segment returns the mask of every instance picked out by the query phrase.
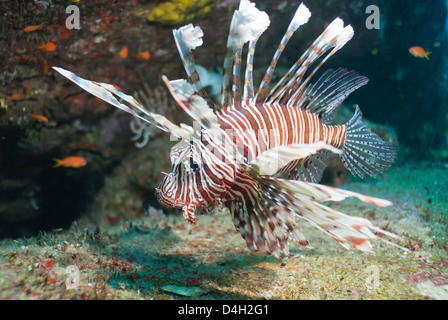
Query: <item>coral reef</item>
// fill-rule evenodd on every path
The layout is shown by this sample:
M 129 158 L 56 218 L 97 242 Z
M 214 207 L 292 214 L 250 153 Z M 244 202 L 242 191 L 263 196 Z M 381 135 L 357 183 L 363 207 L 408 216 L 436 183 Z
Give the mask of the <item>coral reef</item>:
M 156 22 L 169 25 L 173 25 L 186 24 L 195 18 L 210 12 L 217 2 L 216 0 L 168 0 L 157 5 L 151 10 L 147 16 L 147 19 L 152 22 Z

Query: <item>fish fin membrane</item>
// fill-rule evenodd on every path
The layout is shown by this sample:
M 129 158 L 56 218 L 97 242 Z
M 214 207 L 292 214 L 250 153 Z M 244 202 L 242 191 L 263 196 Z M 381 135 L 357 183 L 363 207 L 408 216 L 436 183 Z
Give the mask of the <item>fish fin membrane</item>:
M 321 202 L 334 201 L 341 201 L 349 197 L 355 197 L 364 202 L 374 204 L 380 207 L 384 207 L 392 205 L 390 201 L 364 195 L 354 192 L 314 183 L 261 176 L 255 174 L 243 178 L 253 180 L 239 196 L 225 202 L 226 206 L 229 210 L 236 229 L 242 236 L 250 250 L 273 256 L 278 259 L 293 257 L 289 249 L 290 242 L 294 240 L 304 247 L 311 248 L 310 244 L 300 229 L 299 220 L 306 221 L 336 241 L 346 249 L 350 251 L 354 248 L 363 251 L 372 252 L 371 240 L 378 240 L 403 250 L 408 250 L 385 238 L 390 238 L 396 241 L 401 241 L 400 237 L 390 232 L 376 227 L 367 219 L 345 214 L 323 204 Z
M 286 166 L 282 168 L 282 172 L 289 172 L 289 178 L 293 180 L 297 180 L 311 182 L 319 182 L 322 178 L 323 173 L 325 169 L 328 165 L 331 157 L 331 152 L 323 150 L 303 160 L 298 159 L 291 162 Z
M 255 182 L 256 185 L 262 188 L 253 188 L 238 196 L 224 203 L 229 210 L 236 230 L 239 231 L 247 246 L 252 251 L 257 251 L 267 255 L 271 255 L 278 259 L 292 257 L 289 250 L 289 243 L 292 238 L 304 247 L 311 248 L 311 247 L 299 227 L 295 218 L 286 207 L 279 206 L 275 200 L 276 193 L 274 189 L 270 189 L 268 185 L 264 183 L 259 184 Z
M 218 123 L 217 116 L 204 98 L 196 92 L 194 86 L 184 79 L 171 80 L 170 82 L 164 75 L 162 78 L 174 99 L 178 104 L 193 120 L 201 122 L 206 129 Z
M 303 220 L 309 223 L 332 238 L 345 248 L 350 251 L 354 248 L 363 251 L 372 252 L 372 247 L 371 240 L 378 240 L 401 249 L 406 250 L 398 245 L 378 235 L 389 237 L 397 241 L 402 241 L 398 236 L 390 232 L 377 228 L 367 219 L 348 215 L 338 211 L 319 202 L 334 201 L 341 201 L 348 197 L 355 197 L 366 203 L 372 203 L 381 207 L 392 205 L 389 201 L 368 196 L 350 191 L 313 183 L 269 177 L 263 177 L 260 181 L 261 188 L 265 191 L 265 196 L 266 202 L 274 202 L 273 206 L 279 210 L 284 210 L 288 211 L 290 216 L 297 220 Z M 309 245 L 306 240 L 302 243 Z
M 349 71 L 343 68 L 336 69 L 338 70 L 329 69 L 321 76 L 315 84 L 310 84 L 305 90 L 297 105 L 306 110 L 319 115 L 326 124 L 331 123 L 335 115 L 338 108 L 347 97 L 354 91 L 368 83 L 368 78 L 359 74 L 355 71 Z
M 180 127 L 176 125 L 160 114 L 156 114 L 148 111 L 147 109 L 131 96 L 125 94 L 119 90 L 113 85 L 105 83 L 96 82 L 82 78 L 69 71 L 59 67 L 53 66 L 52 68 L 68 79 L 73 82 L 86 91 L 108 103 L 126 112 L 127 112 L 153 126 L 170 133 L 177 137 L 189 140 L 191 137 L 192 128 L 188 126 Z
M 391 167 L 396 158 L 396 149 L 389 143 L 384 141 L 366 125 L 362 121 L 362 113 L 356 104 L 356 110 L 354 115 L 346 125 L 346 141 L 341 156 L 344 166 L 354 175 L 363 178 L 367 175 L 373 177 L 377 176 Z
M 283 77 L 270 91 L 266 99 L 267 102 L 275 102 L 292 106 L 299 105 L 310 80 L 325 62 L 340 49 L 353 37 L 354 33 L 353 29 L 350 25 L 344 26 L 343 19 L 337 18 L 330 23 L 324 31 L 302 55 Z M 322 59 L 314 69 L 310 71 L 310 67 L 322 57 Z M 304 76 L 308 74 L 306 78 Z
M 267 150 L 259 155 L 255 160 L 251 162 L 247 170 L 252 175 L 268 176 L 287 171 L 292 163 L 296 161 L 306 161 L 313 155 L 320 151 L 327 150 L 330 152 L 341 154 L 341 150 L 322 142 L 316 142 L 318 143 L 304 144 L 297 144 L 281 145 Z

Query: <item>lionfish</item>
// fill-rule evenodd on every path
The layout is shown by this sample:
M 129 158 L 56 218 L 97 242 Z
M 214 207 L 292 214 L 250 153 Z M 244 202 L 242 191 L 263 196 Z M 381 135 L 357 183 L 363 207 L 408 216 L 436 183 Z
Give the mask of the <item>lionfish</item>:
M 399 246 L 380 236 L 387 236 L 399 241 L 399 236 L 376 227 L 367 219 L 347 215 L 322 204 L 327 201 L 340 201 L 348 197 L 356 197 L 364 202 L 371 202 L 380 207 L 389 206 L 392 202 L 349 191 L 318 184 L 329 161 L 331 153 L 339 154 L 345 167 L 353 174 L 360 177 L 376 176 L 392 166 L 396 156 L 393 146 L 383 140 L 362 122 L 362 113 L 357 105 L 353 116 L 345 125 L 331 125 L 335 112 L 348 95 L 369 81 L 366 77 L 345 69 L 329 70 L 323 73 L 315 83 L 310 83 L 311 78 L 324 63 L 354 36 L 353 28 L 336 17 L 273 88 L 269 90 L 270 81 L 278 61 L 287 43 L 295 31 L 309 20 L 311 13 L 303 3 L 297 9 L 256 92 L 253 85 L 253 60 L 257 40 L 270 24 L 269 16 L 247 0 L 241 0 L 238 9 L 234 11 L 227 41 L 227 51 L 224 62 L 220 104 L 214 102 L 201 84 L 191 51 L 202 45 L 203 32 L 200 27 L 189 24 L 173 31 L 174 39 L 188 78 L 169 81 L 165 76 L 161 76 L 176 103 L 193 119 L 193 127 L 185 124 L 176 125 L 160 114 L 152 113 L 134 98 L 116 89 L 113 85 L 86 80 L 58 66 L 54 69 L 90 93 L 119 108 L 171 134 L 178 142 L 170 151 L 172 167 L 156 190 L 157 201 L 166 206 L 182 209 L 187 222 L 195 224 L 197 213 L 209 213 L 219 206 L 228 208 L 236 228 L 247 243 L 248 248 L 281 259 L 292 256 L 288 245 L 293 239 L 306 248 L 311 246 L 298 226 L 298 220 L 305 220 L 351 251 L 353 247 L 363 251 L 371 251 L 371 239 L 383 241 L 391 245 Z M 242 53 L 246 44 L 248 48 L 243 84 L 241 78 Z M 281 174 L 289 174 L 289 179 L 280 178 Z

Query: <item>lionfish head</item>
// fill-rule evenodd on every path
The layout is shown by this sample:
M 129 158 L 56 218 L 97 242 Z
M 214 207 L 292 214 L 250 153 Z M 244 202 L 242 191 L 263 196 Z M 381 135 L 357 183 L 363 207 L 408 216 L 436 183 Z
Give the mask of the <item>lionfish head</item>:
M 170 154 L 172 166 L 170 173 L 160 172 L 165 176 L 158 188 L 156 188 L 156 195 L 157 199 L 162 205 L 176 208 L 180 208 L 191 203 L 198 203 L 194 193 L 190 191 L 194 182 L 193 176 L 199 174 L 201 163 L 200 154 L 192 143 L 182 140 L 171 149 L 171 154 Z

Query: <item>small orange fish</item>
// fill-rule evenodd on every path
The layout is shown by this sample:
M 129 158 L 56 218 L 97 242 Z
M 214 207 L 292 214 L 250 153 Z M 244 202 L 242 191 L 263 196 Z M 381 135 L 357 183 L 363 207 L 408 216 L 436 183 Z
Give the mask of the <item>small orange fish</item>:
M 119 53 L 118 54 L 119 57 L 123 59 L 127 57 L 128 53 L 128 49 L 127 46 L 123 46 Z
M 47 52 L 52 52 L 56 50 L 57 48 L 54 42 L 49 41 L 45 43 L 44 44 L 43 40 L 41 46 L 37 47 L 37 48 Z
M 9 101 L 12 101 L 20 98 L 21 96 L 21 95 L 17 93 L 12 95 L 6 99 L 7 103 Z
M 45 23 L 45 22 L 42 23 L 38 25 L 35 25 L 29 26 L 23 29 L 25 30 L 22 31 L 26 32 L 30 32 L 35 31 L 41 28 Z
M 27 116 L 31 117 L 39 121 L 40 122 L 42 122 L 47 123 L 48 122 L 48 118 L 44 116 L 36 114 L 28 113 Z
M 122 89 L 118 86 L 114 84 L 111 85 L 118 91 L 122 91 Z
M 433 53 L 428 51 L 427 51 L 421 47 L 417 46 L 416 46 L 409 48 L 409 52 L 415 57 L 422 58 L 426 58 L 428 61 L 429 59 L 429 54 Z
M 147 51 L 143 51 L 145 52 L 139 52 L 138 55 L 141 59 L 148 60 L 150 57 L 150 53 Z
M 77 168 L 82 167 L 86 165 L 87 163 L 85 159 L 81 157 L 75 156 L 70 156 L 60 160 L 62 159 L 52 159 L 55 161 L 55 165 L 54 163 L 53 168 L 60 167 L 58 166 Z

